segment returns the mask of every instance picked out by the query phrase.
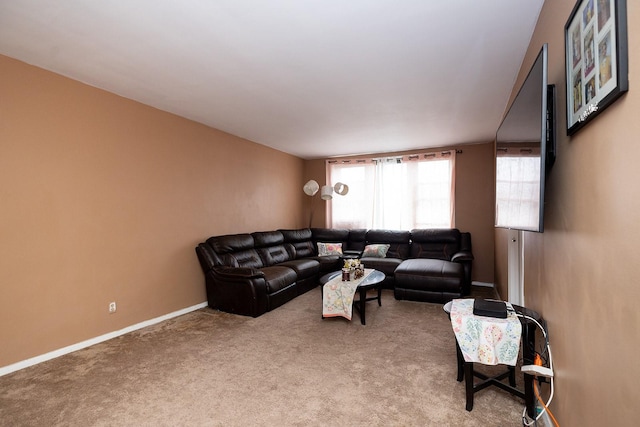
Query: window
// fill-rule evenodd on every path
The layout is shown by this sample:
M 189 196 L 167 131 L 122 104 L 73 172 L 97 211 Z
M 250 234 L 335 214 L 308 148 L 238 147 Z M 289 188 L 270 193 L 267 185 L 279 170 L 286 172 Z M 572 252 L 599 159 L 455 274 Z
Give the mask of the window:
M 431 153 L 399 157 L 350 160 L 327 160 L 327 175 L 330 183 L 341 182 L 349 185 L 349 193 L 344 197 L 335 197 L 328 203 L 328 226 L 334 228 L 359 228 L 409 230 L 415 228 L 452 228 L 454 224 L 455 150 L 438 153 Z
M 540 210 L 540 150 L 534 148 L 505 150 L 496 156 L 496 226 L 506 226 L 513 228 L 534 229 L 538 227 Z

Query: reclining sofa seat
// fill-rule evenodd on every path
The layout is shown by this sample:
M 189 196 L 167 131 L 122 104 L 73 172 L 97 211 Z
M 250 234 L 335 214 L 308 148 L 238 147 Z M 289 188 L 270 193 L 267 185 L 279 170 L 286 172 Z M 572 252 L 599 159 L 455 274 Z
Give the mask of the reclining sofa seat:
M 471 277 L 471 267 L 473 258 L 469 233 L 462 233 L 456 229 L 413 229 L 411 233 L 411 250 L 409 258 L 401 263 L 395 271 L 395 280 L 394 295 L 396 299 L 405 299 L 418 301 L 439 302 L 443 303 L 470 293 Z
M 287 267 L 295 271 L 296 275 L 296 296 L 301 294 L 317 286 L 317 280 L 320 266 L 317 260 L 305 257 L 308 252 L 303 252 L 301 249 L 295 250 L 290 243 L 285 244 L 285 238 L 283 232 L 279 230 L 278 231 L 258 232 L 251 234 L 254 238 L 255 246 L 264 264 L 268 266 L 278 266 Z
M 314 251 L 314 255 L 318 255 L 317 260 L 319 261 L 321 274 L 323 274 L 337 270 L 340 266 L 340 255 L 336 254 L 331 255 L 319 256 L 317 242 L 328 243 L 337 243 L 341 244 L 344 250 L 348 242 L 349 230 L 339 229 L 320 229 L 314 228 L 310 230 L 312 234 L 312 244 Z
M 196 247 L 198 258 L 205 273 L 205 282 L 209 307 L 228 312 L 256 317 L 280 306 L 304 292 L 316 286 L 319 269 L 319 262 L 310 258 L 297 259 L 291 245 L 285 245 L 283 233 L 277 231 L 211 237 Z
M 410 253 L 411 232 L 407 231 L 385 230 L 374 230 L 367 231 L 366 236 L 366 245 L 385 244 L 389 245 L 385 258 L 371 257 L 362 257 L 361 261 L 365 266 L 365 268 L 372 268 L 380 271 L 384 273 L 386 277 L 382 284 L 383 288 L 394 289 L 395 285 L 395 271 L 401 263 L 409 257 Z
M 267 288 L 267 280 L 265 272 L 261 270 L 262 262 L 254 247 L 253 237 L 249 234 L 236 234 L 211 237 L 196 247 L 196 252 L 201 265 L 205 273 L 205 282 L 208 304 L 212 308 L 232 313 L 246 315 L 255 317 L 268 310 L 268 291 L 276 288 L 276 282 Z M 283 279 L 291 284 L 291 277 Z M 271 269 L 270 274 L 274 275 L 275 271 Z

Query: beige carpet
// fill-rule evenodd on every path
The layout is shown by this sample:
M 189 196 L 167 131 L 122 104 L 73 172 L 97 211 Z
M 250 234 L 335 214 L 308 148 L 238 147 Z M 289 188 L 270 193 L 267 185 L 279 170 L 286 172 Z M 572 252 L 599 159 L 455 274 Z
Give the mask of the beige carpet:
M 494 387 L 476 393 L 474 411 L 465 411 L 464 384 L 456 381 L 455 342 L 449 320 L 439 304 L 396 301 L 391 291 L 383 291 L 382 308 L 374 302 L 367 303 L 367 326 L 361 326 L 357 313 L 351 323 L 341 318 L 321 319 L 321 298 L 319 288 L 301 296 L 272 312 L 255 319 L 203 309 L 0 378 L 0 425 L 7 426 L 331 426 L 520 426 L 523 401 Z

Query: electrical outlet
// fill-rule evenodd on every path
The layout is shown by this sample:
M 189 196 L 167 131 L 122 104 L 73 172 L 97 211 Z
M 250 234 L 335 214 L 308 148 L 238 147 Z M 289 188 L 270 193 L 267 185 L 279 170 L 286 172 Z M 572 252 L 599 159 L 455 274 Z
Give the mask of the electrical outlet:
M 116 302 L 110 302 L 109 305 L 109 313 L 115 313 L 117 308 L 116 306 Z

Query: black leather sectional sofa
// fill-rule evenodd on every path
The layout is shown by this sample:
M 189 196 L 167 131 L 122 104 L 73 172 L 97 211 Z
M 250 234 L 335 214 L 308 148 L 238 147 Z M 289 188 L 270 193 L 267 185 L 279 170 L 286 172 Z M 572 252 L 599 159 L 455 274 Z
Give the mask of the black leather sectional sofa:
M 382 271 L 386 276 L 383 287 L 394 290 L 394 298 L 439 303 L 470 294 L 472 255 L 470 234 L 454 229 L 419 229 L 404 231 L 353 229 L 302 228 L 304 229 L 269 231 L 211 237 L 196 247 L 196 253 L 204 273 L 209 307 L 227 312 L 256 317 L 281 305 L 319 285 L 318 279 L 323 275 L 341 268 L 345 258 L 358 257 L 366 267 Z M 364 249 L 372 249 L 373 245 L 384 245 L 387 250 L 383 258 L 379 252 L 372 256 L 363 256 Z M 339 247 L 341 253 L 319 254 L 318 243 Z

